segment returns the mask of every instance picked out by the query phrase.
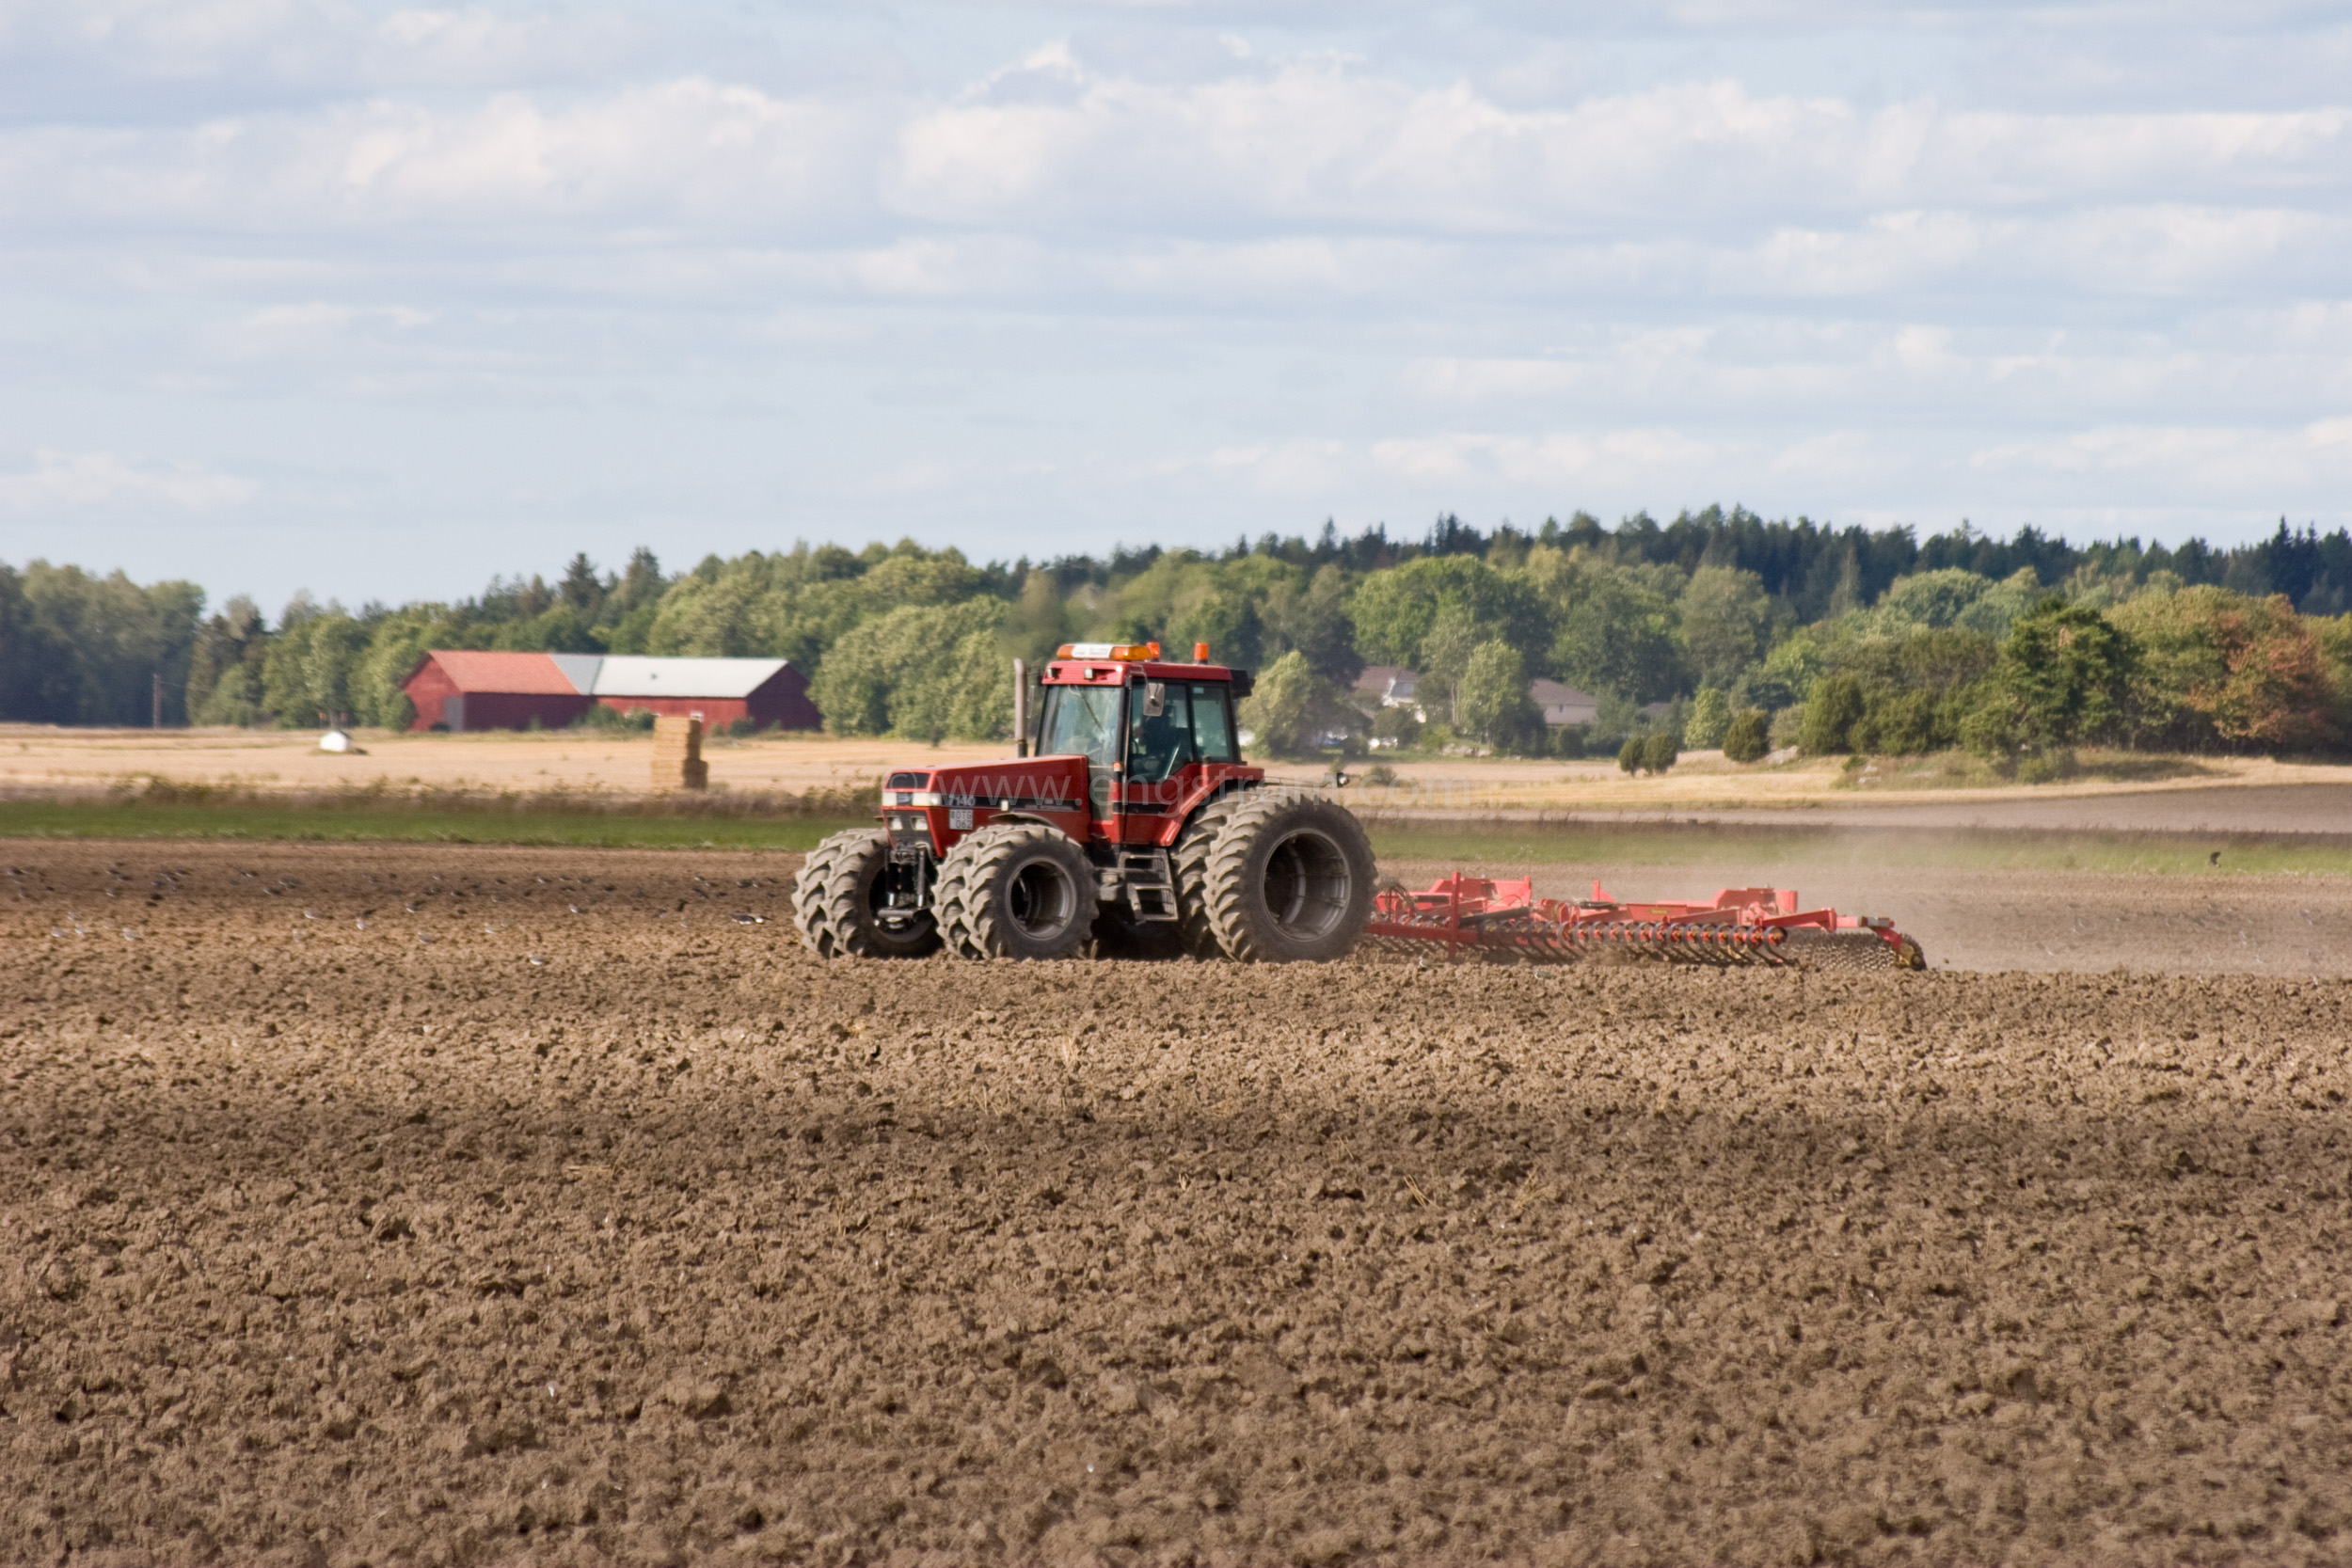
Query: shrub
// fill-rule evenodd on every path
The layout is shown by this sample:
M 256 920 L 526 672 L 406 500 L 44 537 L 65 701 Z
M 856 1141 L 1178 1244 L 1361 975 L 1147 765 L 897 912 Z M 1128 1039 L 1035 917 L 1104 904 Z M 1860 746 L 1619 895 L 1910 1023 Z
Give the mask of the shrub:
M 1627 738 L 1618 753 L 1617 762 L 1622 770 L 1629 775 L 1637 773 L 1643 768 L 1645 759 L 1645 741 L 1641 736 Z
M 651 711 L 642 708 L 631 709 L 625 712 L 601 703 L 596 703 L 586 708 L 575 722 L 576 727 L 608 731 L 629 732 L 648 731 L 653 727 L 655 716 Z
M 2057 782 L 2073 776 L 2077 770 L 2077 763 L 2074 753 L 2070 750 L 2060 748 L 2024 758 L 2016 766 L 2015 776 L 2019 782 L 2030 784 Z
M 1702 688 L 1693 699 L 1685 727 L 1685 737 L 1692 747 L 1703 749 L 1723 745 L 1732 716 L 1732 709 L 1727 696 L 1721 689 L 1710 686 Z
M 1411 747 L 1418 741 L 1422 726 L 1412 708 L 1405 705 L 1384 705 L 1371 717 L 1371 736 L 1386 745 L 1391 744 L 1401 747 Z
M 1642 743 L 1641 761 L 1644 768 L 1653 774 L 1663 773 L 1672 768 L 1678 759 L 1679 748 L 1677 737 L 1670 731 L 1661 730 L 1651 735 Z
M 1749 708 L 1739 713 L 1729 721 L 1723 737 L 1723 751 L 1727 759 L 1736 763 L 1753 763 L 1762 759 L 1770 752 L 1769 717 L 1762 709 Z
M 1885 754 L 1921 754 L 1936 750 L 1938 701 L 1933 691 L 1891 689 L 1873 693 L 1863 717 L 1850 728 L 1848 737 L 1855 750 Z
M 1857 721 L 1863 718 L 1867 706 L 1859 682 L 1851 674 L 1836 673 L 1823 675 L 1815 682 L 1804 707 L 1799 744 L 1806 753 L 1828 754 L 1851 751 L 1851 732 Z

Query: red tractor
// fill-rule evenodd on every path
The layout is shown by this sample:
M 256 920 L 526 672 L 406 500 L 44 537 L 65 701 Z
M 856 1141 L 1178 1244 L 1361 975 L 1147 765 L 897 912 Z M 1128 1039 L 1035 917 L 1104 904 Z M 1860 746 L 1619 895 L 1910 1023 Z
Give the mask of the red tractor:
M 1232 705 L 1251 689 L 1250 673 L 1209 663 L 1204 644 L 1190 662 L 1163 659 L 1158 644 L 1064 644 L 1041 676 L 1042 706 L 1031 756 L 1025 686 L 1016 684 L 1020 754 L 1005 762 L 893 771 L 882 788 L 882 828 L 833 834 L 809 854 L 794 892 L 797 923 L 806 943 L 822 957 L 920 958 L 943 948 L 961 958 L 1058 958 L 1082 954 L 1098 936 L 1248 961 L 1324 961 L 1351 952 L 1374 910 L 1375 868 L 1367 834 L 1349 811 L 1309 794 L 1266 787 L 1264 772 L 1241 759 Z

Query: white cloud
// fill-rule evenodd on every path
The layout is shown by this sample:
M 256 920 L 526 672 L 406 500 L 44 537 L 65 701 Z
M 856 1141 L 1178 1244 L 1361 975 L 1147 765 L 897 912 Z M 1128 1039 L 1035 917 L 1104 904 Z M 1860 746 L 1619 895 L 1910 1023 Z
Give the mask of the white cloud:
M 870 111 L 818 100 L 785 100 L 707 77 L 687 77 L 569 103 L 502 91 L 455 108 L 384 98 L 302 114 L 268 114 L 213 119 L 194 126 L 153 131 L 43 127 L 0 133 L 0 209 L 35 225 L 260 229 L 321 240 L 355 225 L 380 230 L 453 222 L 512 231 L 551 222 L 610 225 L 603 244 L 627 243 L 631 226 L 688 224 L 725 231 L 865 208 L 873 152 Z
M 1513 485 L 1623 488 L 1645 477 L 1765 455 L 1755 444 L 1708 440 L 1673 429 L 1627 429 L 1531 436 L 1459 433 L 1387 439 L 1374 443 L 1367 455 L 1379 471 L 1419 483 L 1498 481 Z
M 44 450 L 34 452 L 31 467 L 15 472 L 0 471 L 0 507 L 22 513 L 46 513 L 68 510 L 142 508 L 161 504 L 190 512 L 209 512 L 243 504 L 254 499 L 261 487 L 250 480 L 192 465 L 141 465 L 106 451 L 67 452 Z
M 2298 428 L 2104 426 L 2045 440 L 2005 444 L 1980 451 L 1971 460 L 1975 468 L 2015 475 L 2089 477 L 2127 483 L 2134 493 L 2192 494 L 2212 499 L 2244 496 L 2281 496 L 2302 500 L 2352 486 L 2352 416 L 2314 421 Z
M 1479 519 L 1727 499 L 1875 519 L 2273 518 L 2282 506 L 2346 521 L 2342 424 L 2351 407 L 2352 32 L 2339 5 L 1867 7 L 1843 0 L 1621 7 L 1481 0 L 1444 15 L 1391 4 L 828 7 L 431 5 L 369 0 L 0 0 L 0 421 L 42 455 L 0 477 L 13 540 L 91 537 L 136 511 L 278 529 L 247 586 L 286 593 L 266 572 L 316 516 L 443 520 L 449 539 L 499 541 L 503 570 L 567 555 L 598 529 L 679 539 L 675 553 L 908 529 L 986 554 L 1098 546 L 1105 519 L 1164 542 L 1457 511 Z M 438 594 L 473 587 L 470 566 L 431 565 Z M 110 454 L 183 452 L 188 468 Z

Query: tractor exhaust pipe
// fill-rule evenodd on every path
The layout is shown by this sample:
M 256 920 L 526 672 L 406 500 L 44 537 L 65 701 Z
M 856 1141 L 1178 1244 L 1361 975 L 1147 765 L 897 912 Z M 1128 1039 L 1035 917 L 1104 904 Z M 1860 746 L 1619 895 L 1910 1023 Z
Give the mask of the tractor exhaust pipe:
M 1016 657 L 1012 661 L 1014 689 L 1013 698 L 1014 725 L 1016 730 L 1016 757 L 1026 758 L 1029 754 L 1028 696 L 1025 659 Z

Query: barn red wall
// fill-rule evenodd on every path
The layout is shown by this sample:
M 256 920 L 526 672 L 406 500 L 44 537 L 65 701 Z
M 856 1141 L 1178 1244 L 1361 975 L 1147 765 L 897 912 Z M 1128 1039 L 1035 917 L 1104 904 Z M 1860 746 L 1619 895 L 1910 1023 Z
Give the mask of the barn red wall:
M 738 720 L 748 719 L 763 728 L 811 729 L 821 728 L 821 715 L 806 696 L 807 679 L 796 670 L 787 665 L 745 698 L 723 698 L 603 696 L 596 701 L 617 712 L 645 711 L 663 716 L 702 715 L 707 732 L 719 731 Z
M 464 715 L 467 732 L 495 729 L 528 729 L 534 718 L 542 728 L 552 729 L 569 726 L 593 705 L 593 699 L 581 696 L 547 693 L 514 693 L 469 692 L 466 697 Z
M 799 730 L 821 728 L 822 715 L 807 697 L 808 680 L 797 668 L 787 665 L 750 694 L 748 701 L 749 715 L 762 726 Z
M 749 716 L 746 701 L 736 698 L 635 697 L 604 696 L 596 700 L 603 705 L 619 712 L 645 711 L 660 716 L 687 716 L 699 714 L 704 720 L 706 733 L 716 732 L 738 719 Z
M 436 661 L 428 657 L 404 686 L 416 712 L 408 730 L 424 733 L 442 721 L 442 705 L 445 698 L 459 692 L 459 689 Z

